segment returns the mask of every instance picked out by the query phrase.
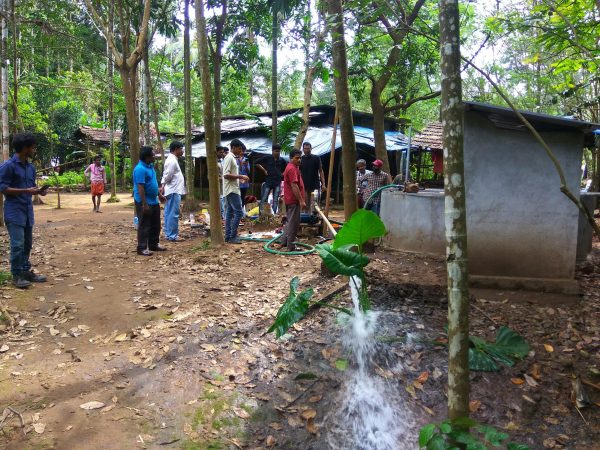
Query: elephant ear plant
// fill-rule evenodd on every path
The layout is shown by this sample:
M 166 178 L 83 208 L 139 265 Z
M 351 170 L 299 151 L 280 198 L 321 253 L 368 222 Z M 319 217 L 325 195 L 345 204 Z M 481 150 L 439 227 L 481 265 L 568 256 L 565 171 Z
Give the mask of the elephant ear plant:
M 359 208 L 344 225 L 331 244 L 321 244 L 316 246 L 318 252 L 327 268 L 334 273 L 350 277 L 352 283 L 359 289 L 359 308 L 362 313 L 366 313 L 370 308 L 370 301 L 368 295 L 364 269 L 371 260 L 363 253 L 363 245 L 371 239 L 382 237 L 386 232 L 385 226 L 379 217 L 370 211 Z M 353 315 L 352 311 L 322 302 L 309 302 L 314 292 L 311 287 L 298 293 L 299 277 L 294 277 L 290 284 L 290 292 L 284 303 L 279 310 L 274 323 L 267 332 L 275 332 L 278 338 L 285 334 L 290 327 L 304 317 L 311 307 L 318 306 L 329 307 L 343 312 L 349 315 Z

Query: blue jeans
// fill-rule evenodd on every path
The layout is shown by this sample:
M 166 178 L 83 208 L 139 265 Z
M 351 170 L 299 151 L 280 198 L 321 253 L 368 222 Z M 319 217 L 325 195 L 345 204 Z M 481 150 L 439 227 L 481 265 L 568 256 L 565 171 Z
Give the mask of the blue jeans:
M 276 214 L 278 209 L 279 199 L 281 187 L 279 183 L 276 187 L 270 187 L 267 183 L 263 183 L 261 187 L 261 201 L 259 205 L 260 211 L 262 214 L 262 205 L 268 202 L 269 193 L 272 191 L 273 193 L 273 201 L 272 210 L 273 214 Z
M 32 247 L 32 226 L 30 225 L 21 226 L 14 223 L 7 222 L 6 225 L 9 235 L 10 241 L 10 256 L 11 272 L 14 277 L 20 276 L 22 273 L 31 271 L 31 265 L 29 260 Z
M 177 193 L 168 194 L 164 210 L 164 232 L 167 240 L 176 240 L 178 237 L 178 230 L 181 199 L 181 195 Z
M 225 240 L 228 241 L 237 238 L 237 233 L 239 224 L 244 214 L 242 206 L 241 195 L 234 193 L 230 193 L 225 197 L 226 201 L 225 233 Z
M 222 196 L 221 198 L 220 196 L 220 203 L 221 219 L 223 220 L 225 219 L 226 205 L 226 197 Z

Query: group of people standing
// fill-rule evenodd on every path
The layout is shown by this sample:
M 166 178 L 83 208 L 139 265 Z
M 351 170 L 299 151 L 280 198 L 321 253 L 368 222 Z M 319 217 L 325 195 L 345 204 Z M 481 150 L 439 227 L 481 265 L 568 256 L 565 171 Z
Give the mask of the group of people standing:
M 153 148 L 149 146 L 141 147 L 139 162 L 133 170 L 133 194 L 138 227 L 137 234 L 137 254 L 147 256 L 167 250 L 159 245 L 161 226 L 160 202 L 164 203 L 164 232 L 167 242 L 178 242 L 183 240 L 179 235 L 179 219 L 182 196 L 186 194 L 185 181 L 179 163 L 184 147 L 180 141 L 170 143 L 170 155 L 166 158 L 160 184 L 154 166 L 155 156 Z M 4 217 L 10 238 L 11 253 L 10 259 L 13 282 L 18 288 L 27 288 L 34 282 L 45 282 L 47 277 L 32 272 L 29 258 L 32 246 L 32 230 L 34 222 L 32 196 L 46 194 L 48 186 L 37 188 L 35 168 L 29 160 L 34 156 L 37 145 L 36 137 L 30 133 L 18 133 L 13 139 L 14 156 L 0 165 L 0 192 L 5 196 Z M 302 211 L 312 213 L 312 192 L 327 190 L 320 158 L 312 154 L 312 145 L 305 141 L 302 151 L 292 150 L 287 164 L 281 156 L 281 146 L 277 144 L 272 145 L 272 153 L 257 160 L 256 166 L 266 177 L 261 189 L 260 209 L 263 211 L 271 194 L 273 199 L 272 212 L 277 214 L 282 187 L 287 221 L 280 241 L 281 247 L 293 252 Z M 217 152 L 220 162 L 225 223 L 225 241 L 231 244 L 239 244 L 238 230 L 240 222 L 244 216 L 244 202 L 249 184 L 250 165 L 244 154 L 245 146 L 238 138 L 230 142 L 231 152 L 225 147 L 218 147 Z M 366 170 L 366 162 L 360 159 L 357 163 L 357 193 L 365 202 L 378 188 L 391 183 L 390 176 L 381 170 L 383 163 L 377 159 L 373 164 L 372 171 Z M 101 201 L 106 182 L 106 172 L 98 155 L 84 172 L 91 182 L 93 212 L 100 213 Z M 379 213 L 380 198 L 377 194 L 365 207 Z

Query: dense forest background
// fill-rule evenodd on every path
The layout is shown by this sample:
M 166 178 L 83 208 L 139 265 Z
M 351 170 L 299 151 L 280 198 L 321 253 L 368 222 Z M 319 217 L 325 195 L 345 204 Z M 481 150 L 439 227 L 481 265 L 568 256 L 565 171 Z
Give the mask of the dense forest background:
M 42 137 L 38 158 L 46 165 L 52 157 L 63 160 L 81 147 L 73 135 L 79 126 L 110 127 L 110 84 L 114 84 L 114 128 L 125 130 L 123 141 L 127 142 L 126 102 L 120 70 L 109 70 L 112 58 L 105 37 L 90 9 L 91 4 L 100 18 L 115 28 L 116 46 L 122 49 L 124 33 L 132 46 L 143 25 L 143 2 L 124 0 L 114 2 L 61 0 L 41 3 L 33 0 L 7 0 L 2 2 L 2 46 L 4 105 L 10 134 L 22 129 L 34 131 Z M 496 1 L 461 2 L 463 54 L 492 76 L 523 109 L 598 121 L 600 100 L 599 41 L 600 6 L 596 0 L 554 0 Z M 310 104 L 335 104 L 328 23 L 320 2 L 285 0 L 210 0 L 206 10 L 210 65 L 221 116 L 269 111 L 273 106 L 273 80 L 276 80 L 276 105 L 278 109 L 304 107 L 307 85 L 311 86 Z M 439 119 L 439 94 L 438 1 L 390 0 L 381 1 L 349 0 L 344 3 L 351 101 L 353 109 L 374 113 L 376 120 L 385 116 L 409 119 L 416 131 L 428 122 Z M 161 131 L 184 132 L 184 0 L 152 0 L 144 51 L 137 69 L 136 100 L 142 140 L 156 139 L 156 124 Z M 484 78 L 472 68 L 465 68 L 463 75 L 464 99 L 503 104 Z M 191 112 L 193 125 L 201 125 L 203 96 L 196 38 L 191 40 Z M 592 167 L 592 152 L 585 153 Z M 275 36 L 277 53 L 271 50 Z

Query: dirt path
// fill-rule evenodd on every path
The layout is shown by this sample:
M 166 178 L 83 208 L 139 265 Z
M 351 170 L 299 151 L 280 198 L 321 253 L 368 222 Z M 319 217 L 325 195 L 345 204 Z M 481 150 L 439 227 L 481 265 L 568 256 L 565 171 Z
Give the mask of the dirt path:
M 289 339 L 278 341 L 265 333 L 287 292 L 290 278 L 299 275 L 303 286 L 314 286 L 318 297 L 337 290 L 345 281 L 320 277 L 318 256 L 288 257 L 268 254 L 252 243 L 216 250 L 206 247 L 201 238 L 169 246 L 169 251 L 147 259 L 135 255 L 130 197 L 122 195 L 120 204 L 103 205 L 104 214 L 92 214 L 88 195 L 63 195 L 63 209 L 57 210 L 50 204 L 37 208 L 33 263 L 38 271 L 49 275 L 49 282 L 24 291 L 0 287 L 0 298 L 13 314 L 16 327 L 0 332 L 0 411 L 10 405 L 26 419 L 25 436 L 15 418 L 2 428 L 1 448 L 114 449 L 157 448 L 210 449 L 262 448 L 311 449 L 336 448 L 337 411 L 346 375 L 338 363 L 346 357 L 333 311 L 316 311 L 293 329 Z M 600 437 L 598 406 L 582 410 L 587 426 L 570 401 L 570 374 L 593 378 L 600 367 L 599 355 L 600 257 L 597 253 L 586 273 L 580 273 L 586 296 L 582 299 L 533 294 L 487 291 L 473 292 L 472 332 L 491 338 L 499 324 L 505 324 L 525 336 L 534 352 L 523 362 L 498 373 L 473 373 L 474 416 L 503 429 L 533 448 L 565 448 L 592 449 Z M 423 341 L 443 337 L 446 309 L 443 260 L 404 254 L 377 253 L 370 268 L 371 293 L 375 307 L 383 311 L 381 333 L 390 336 L 412 335 Z M 385 380 L 410 418 L 404 426 L 406 448 L 412 448 L 417 427 L 445 415 L 445 350 L 401 342 L 382 345 L 376 374 Z M 7 238 L 4 230 L 0 231 L 1 270 L 6 270 Z M 534 371 L 538 386 L 510 382 Z M 425 384 L 415 391 L 414 382 L 424 371 L 429 374 Z M 105 404 L 98 409 L 84 410 L 80 406 L 93 401 Z M 302 413 L 315 410 L 316 418 L 309 424 Z M 554 353 L 545 350 L 544 344 L 552 344 Z M 592 390 L 592 401 L 600 401 Z

